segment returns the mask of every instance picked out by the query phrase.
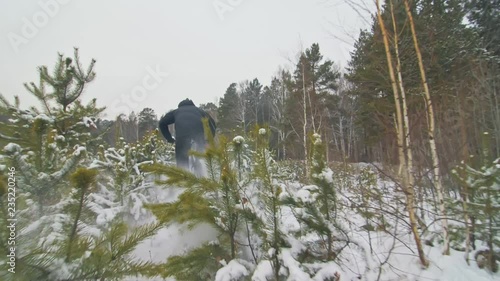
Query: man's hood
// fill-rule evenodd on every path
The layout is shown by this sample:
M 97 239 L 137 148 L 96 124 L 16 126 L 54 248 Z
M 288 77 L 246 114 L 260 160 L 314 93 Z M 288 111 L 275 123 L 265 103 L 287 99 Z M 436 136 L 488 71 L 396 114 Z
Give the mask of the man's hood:
M 194 106 L 194 105 L 193 101 L 189 99 L 184 99 L 186 100 L 181 101 L 178 106 L 178 107 L 185 106 Z

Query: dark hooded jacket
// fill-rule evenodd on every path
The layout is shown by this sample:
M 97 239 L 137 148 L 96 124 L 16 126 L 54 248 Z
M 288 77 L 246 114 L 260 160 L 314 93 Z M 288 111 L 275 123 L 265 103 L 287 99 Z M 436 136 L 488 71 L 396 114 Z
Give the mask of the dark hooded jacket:
M 174 140 L 167 126 L 174 123 L 176 138 L 177 141 L 187 141 L 191 139 L 196 140 L 204 139 L 204 130 L 202 120 L 202 118 L 208 118 L 210 130 L 213 136 L 215 133 L 216 127 L 215 122 L 209 114 L 195 106 L 191 100 L 187 99 L 179 103 L 178 108 L 169 112 L 160 119 L 159 124 L 159 128 L 162 134 L 168 142 L 173 143 Z

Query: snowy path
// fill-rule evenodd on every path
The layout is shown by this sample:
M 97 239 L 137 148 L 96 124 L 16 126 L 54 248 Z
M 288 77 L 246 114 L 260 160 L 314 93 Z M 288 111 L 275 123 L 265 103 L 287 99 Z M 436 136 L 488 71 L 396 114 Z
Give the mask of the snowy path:
M 177 224 L 172 224 L 170 226 L 160 229 L 156 235 L 146 240 L 137 247 L 132 254 L 133 257 L 146 261 L 151 261 L 157 263 L 165 262 L 169 256 L 178 255 L 185 253 L 189 250 L 200 245 L 205 242 L 216 239 L 216 231 L 210 226 L 205 224 L 199 225 L 190 230 L 185 226 Z M 155 188 L 151 193 L 151 197 L 153 201 L 166 203 L 175 201 L 180 193 L 182 193 L 182 189 L 178 188 Z M 168 279 L 158 278 L 130 277 L 125 281 L 152 281 L 163 280 L 174 281 L 174 278 L 166 278 Z M 142 221 L 141 224 L 152 222 L 154 218 L 151 216 L 150 218 Z

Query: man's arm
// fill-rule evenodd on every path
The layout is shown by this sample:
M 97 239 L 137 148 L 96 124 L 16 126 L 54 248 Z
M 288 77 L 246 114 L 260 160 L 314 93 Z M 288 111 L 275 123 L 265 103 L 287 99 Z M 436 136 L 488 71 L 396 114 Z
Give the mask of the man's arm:
M 208 114 L 207 113 L 210 128 L 211 130 L 212 136 L 215 137 L 216 125 L 216 124 L 213 118 Z
M 216 125 L 215 121 L 214 120 L 211 116 L 211 115 L 207 113 L 207 112 L 203 110 L 198 108 L 201 113 L 202 117 L 208 119 L 208 124 L 209 126 L 213 137 L 215 137 Z
M 172 136 L 168 128 L 168 125 L 173 124 L 175 121 L 175 110 L 169 112 L 160 119 L 159 124 L 159 128 L 162 134 L 166 140 L 170 143 L 174 143 L 175 141 Z

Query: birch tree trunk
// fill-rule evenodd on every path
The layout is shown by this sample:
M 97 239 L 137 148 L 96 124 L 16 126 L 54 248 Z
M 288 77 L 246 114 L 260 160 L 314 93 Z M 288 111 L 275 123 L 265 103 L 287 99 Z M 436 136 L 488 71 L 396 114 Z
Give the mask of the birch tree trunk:
M 239 83 L 238 98 L 239 115 L 238 118 L 239 119 L 241 123 L 241 127 L 243 131 L 242 133 L 245 137 L 247 132 L 246 127 L 246 121 L 247 123 L 246 116 L 246 112 L 245 99 L 243 93 L 245 88 L 245 84 L 246 83 L 243 82 Z
M 343 158 L 343 161 L 345 161 L 346 157 L 345 144 L 345 140 L 343 124 L 343 116 L 339 115 L 339 124 L 340 142 L 341 150 Z
M 390 0 L 390 5 L 392 22 L 393 26 L 394 36 L 393 45 L 395 53 L 396 59 L 397 82 L 401 93 L 401 98 L 403 110 L 403 123 L 405 139 L 406 149 L 407 168 L 409 188 L 415 190 L 414 182 L 413 167 L 413 159 L 412 144 L 410 134 L 410 126 L 408 114 L 408 110 L 406 100 L 406 94 L 403 82 L 402 74 L 401 69 L 401 63 L 399 53 L 399 49 L 398 45 L 399 39 L 397 27 L 394 12 L 393 4 L 392 0 Z
M 440 166 L 435 139 L 435 119 L 433 106 L 427 81 L 421 53 L 416 35 L 415 27 L 411 11 L 409 5 L 408 0 L 404 0 L 405 9 L 409 20 L 414 46 L 417 56 L 420 72 L 421 80 L 424 90 L 424 96 L 426 103 L 428 122 L 428 136 L 431 153 L 434 176 L 434 183 L 439 202 L 438 201 L 444 237 L 443 254 L 446 255 L 450 255 L 448 224 L 444 202 L 443 190 Z
M 307 108 L 306 97 L 307 93 L 305 85 L 305 71 L 304 62 L 302 62 L 302 71 L 303 93 L 303 116 L 304 120 L 303 125 L 303 144 L 305 163 L 306 175 L 306 179 L 309 179 L 310 174 L 310 170 L 308 158 L 307 136 Z
M 466 184 L 461 184 L 461 188 L 460 193 L 466 232 L 465 235 L 466 236 L 464 257 L 468 265 L 470 265 L 469 257 L 471 245 L 471 222 L 468 211 L 468 197 L 469 192 L 468 188 Z M 461 92 L 460 97 L 458 104 L 459 117 L 460 123 L 460 128 L 462 152 L 462 160 L 465 165 L 469 157 L 468 142 L 467 131 L 465 123 L 466 118 L 463 107 L 465 103 L 465 99 L 463 94 Z M 459 176 L 464 179 L 465 175 L 462 170 L 459 171 L 463 173 Z
M 349 126 L 350 130 L 349 128 L 348 143 L 348 157 L 351 158 L 351 156 L 355 154 L 355 153 L 353 150 L 354 142 L 353 138 L 354 132 L 353 115 L 350 116 Z
M 407 171 L 406 161 L 403 146 L 404 142 L 403 129 L 403 122 L 400 105 L 400 100 L 393 67 L 392 57 L 391 55 L 387 32 L 384 24 L 380 9 L 380 0 L 376 0 L 377 16 L 378 22 L 381 29 L 388 67 L 391 84 L 395 99 L 396 115 L 397 137 L 398 154 L 400 162 L 400 167 Z M 419 232 L 417 228 L 417 222 L 414 207 L 414 191 L 409 185 L 407 175 L 408 175 L 405 171 L 402 175 L 402 187 L 406 197 L 406 204 L 409 215 L 411 230 L 413 234 L 417 249 L 420 261 L 423 266 L 427 267 L 429 264 L 425 257 L 423 250 Z

